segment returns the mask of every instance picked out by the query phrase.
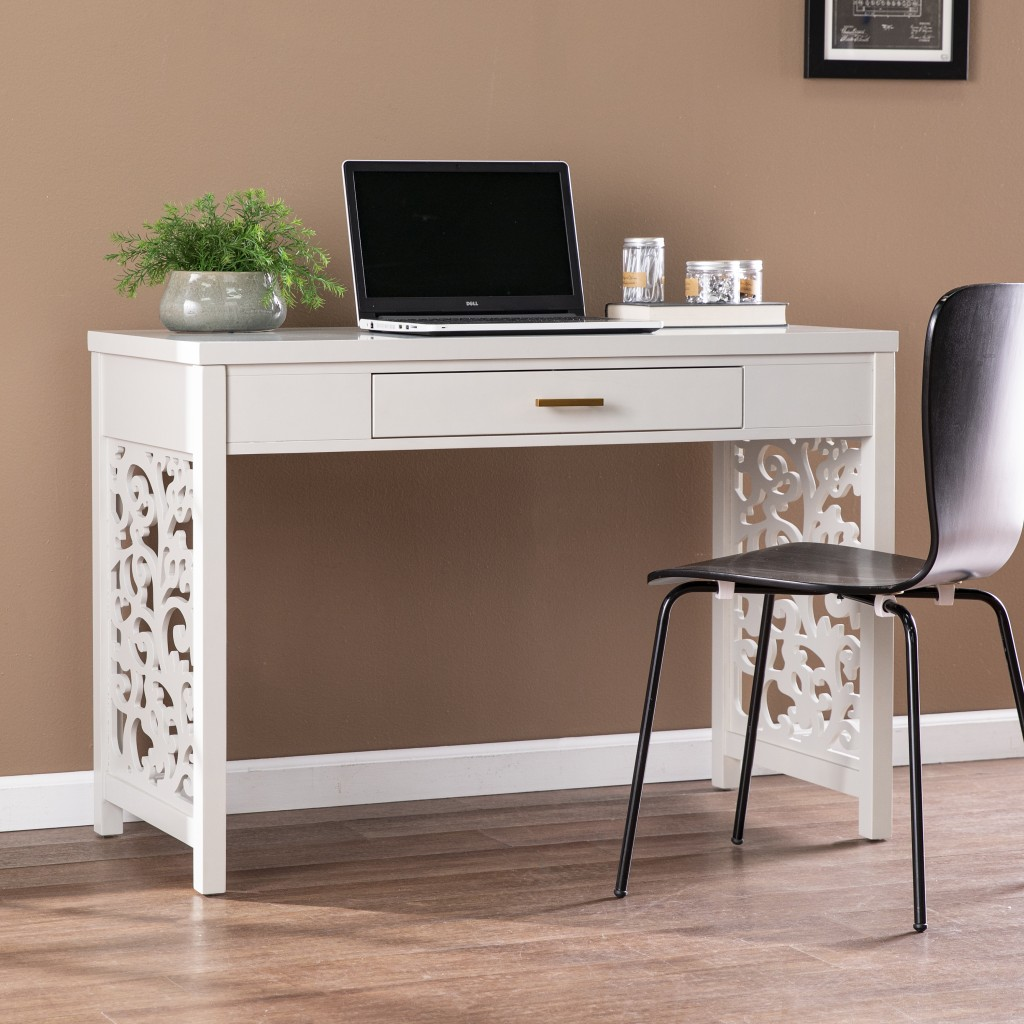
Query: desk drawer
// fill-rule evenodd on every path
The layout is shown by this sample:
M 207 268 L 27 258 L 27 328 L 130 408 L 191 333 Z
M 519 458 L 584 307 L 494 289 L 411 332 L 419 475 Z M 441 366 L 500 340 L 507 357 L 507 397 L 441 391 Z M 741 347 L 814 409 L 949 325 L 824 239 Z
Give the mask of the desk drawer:
M 742 368 L 736 367 L 679 368 L 375 374 L 373 380 L 373 437 L 394 437 L 573 433 L 674 430 L 739 427 L 742 422 Z M 601 399 L 602 405 L 537 406 L 537 400 Z
M 255 372 L 229 374 L 227 385 L 227 437 L 229 444 L 249 444 L 303 442 L 320 442 L 335 439 L 364 438 L 368 436 L 370 403 L 368 374 L 362 373 L 313 372 L 309 373 L 281 372 L 259 373 Z

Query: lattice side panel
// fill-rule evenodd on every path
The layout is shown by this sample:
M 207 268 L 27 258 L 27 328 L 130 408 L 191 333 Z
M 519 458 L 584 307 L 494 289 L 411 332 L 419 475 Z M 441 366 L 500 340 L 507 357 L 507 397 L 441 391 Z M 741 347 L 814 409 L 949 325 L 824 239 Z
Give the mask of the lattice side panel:
M 859 736 L 857 720 L 860 649 L 858 608 L 850 602 L 804 596 L 776 599 L 760 741 L 798 747 L 801 751 L 845 762 L 856 759 Z M 750 550 L 767 545 L 802 541 L 859 544 L 860 480 L 860 449 L 842 440 L 820 439 L 736 444 L 732 449 L 737 550 Z M 730 728 L 741 732 L 745 727 L 745 693 L 749 693 L 762 600 L 742 598 L 735 601 L 734 624 L 736 674 Z
M 109 549 L 110 558 L 108 771 L 187 811 L 192 804 L 194 759 L 191 638 L 193 466 L 186 456 L 135 444 L 110 441 L 108 445 Z

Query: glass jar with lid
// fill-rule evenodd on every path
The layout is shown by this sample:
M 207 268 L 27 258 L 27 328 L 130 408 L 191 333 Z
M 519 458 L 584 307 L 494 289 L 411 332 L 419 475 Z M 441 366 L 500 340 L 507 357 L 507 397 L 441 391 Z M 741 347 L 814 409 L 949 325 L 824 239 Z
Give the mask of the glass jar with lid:
M 624 239 L 622 262 L 623 303 L 655 303 L 664 301 L 664 237 L 632 237 Z
M 735 261 L 686 261 L 685 294 L 687 303 L 711 304 L 716 303 L 740 303 L 761 302 L 763 291 L 763 266 L 761 260 L 739 260 Z

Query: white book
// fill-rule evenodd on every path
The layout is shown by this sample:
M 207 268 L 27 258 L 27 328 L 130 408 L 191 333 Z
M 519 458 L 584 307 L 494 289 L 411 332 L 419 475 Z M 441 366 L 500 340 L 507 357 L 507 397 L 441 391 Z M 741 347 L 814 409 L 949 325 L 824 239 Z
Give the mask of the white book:
M 752 326 L 779 327 L 787 325 L 786 302 L 751 302 L 738 304 L 650 303 L 609 303 L 606 307 L 606 316 L 612 319 L 649 320 L 659 320 L 667 327 L 743 327 Z

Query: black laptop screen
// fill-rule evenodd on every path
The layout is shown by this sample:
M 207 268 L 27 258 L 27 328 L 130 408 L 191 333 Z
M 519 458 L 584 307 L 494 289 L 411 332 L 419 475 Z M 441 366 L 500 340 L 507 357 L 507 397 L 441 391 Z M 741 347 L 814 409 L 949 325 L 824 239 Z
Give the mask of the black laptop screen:
M 427 310 L 446 297 L 458 301 L 444 304 L 459 309 L 466 299 L 479 298 L 481 310 L 492 306 L 494 298 L 513 297 L 513 308 L 528 297 L 577 298 L 578 264 L 567 179 L 554 164 L 538 170 L 475 168 L 471 163 L 435 170 L 422 163 L 414 169 L 401 165 L 389 170 L 386 165 L 352 172 L 349 216 L 358 218 L 358 254 L 366 302 L 382 310 L 394 298 L 396 309 L 409 308 L 421 297 Z

